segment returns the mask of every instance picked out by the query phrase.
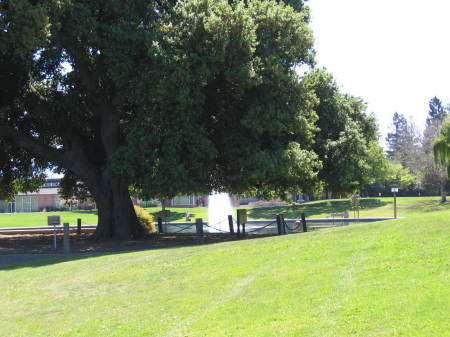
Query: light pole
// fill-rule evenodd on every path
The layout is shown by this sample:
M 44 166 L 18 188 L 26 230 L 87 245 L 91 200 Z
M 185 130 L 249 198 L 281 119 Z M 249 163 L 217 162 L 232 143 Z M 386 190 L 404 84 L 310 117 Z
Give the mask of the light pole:
M 397 194 L 399 190 L 398 187 L 394 187 L 390 189 L 393 194 L 394 198 L 394 218 L 397 218 L 397 209 L 396 196 L 396 192 Z

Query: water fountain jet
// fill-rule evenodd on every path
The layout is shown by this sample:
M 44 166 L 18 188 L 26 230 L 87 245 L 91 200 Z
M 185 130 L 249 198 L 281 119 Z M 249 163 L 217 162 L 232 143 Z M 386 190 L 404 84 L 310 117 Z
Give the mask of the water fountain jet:
M 208 225 L 214 228 L 219 230 L 228 232 L 229 230 L 228 215 L 233 215 L 233 208 L 232 204 L 231 199 L 228 193 L 213 193 L 208 197 Z M 210 228 L 210 232 L 214 230 Z

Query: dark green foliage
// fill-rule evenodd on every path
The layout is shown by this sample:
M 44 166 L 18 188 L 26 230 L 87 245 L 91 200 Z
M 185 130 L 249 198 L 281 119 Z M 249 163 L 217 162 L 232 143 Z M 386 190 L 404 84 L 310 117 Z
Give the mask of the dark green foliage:
M 314 113 L 310 109 L 310 94 L 295 73 L 296 66 L 313 63 L 312 34 L 308 27 L 309 13 L 302 1 L 291 2 L 295 8 L 281 3 L 263 1 L 233 2 L 214 0 L 191 0 L 178 3 L 153 1 L 100 1 L 13 0 L 0 2 L 1 50 L 1 79 L 8 83 L 1 91 L 0 118 L 0 139 L 9 146 L 2 149 L 5 163 L 20 153 L 27 170 L 20 167 L 23 176 L 37 175 L 49 162 L 56 170 L 67 173 L 62 195 L 92 195 L 99 209 L 98 237 L 127 237 L 140 234 L 128 191 L 130 186 L 148 196 L 171 196 L 178 193 L 208 191 L 212 189 L 268 195 L 281 195 L 292 186 L 313 188 L 320 164 L 312 149 Z M 5 167 L 1 174 L 4 181 L 13 167 Z M 18 181 L 16 177 L 6 179 L 9 185 Z
M 377 151 L 375 144 L 376 128 L 372 118 L 364 114 L 364 105 L 360 99 L 340 94 L 329 76 L 316 72 L 302 80 L 296 72 L 299 66 L 314 65 L 313 37 L 309 26 L 309 11 L 302 1 L 233 1 L 215 0 L 157 1 L 8 0 L 0 2 L 1 72 L 0 77 L 6 84 L 1 88 L 0 117 L 0 141 L 8 145 L 2 148 L 2 182 L 11 186 L 24 177 L 38 177 L 46 166 L 67 174 L 63 182 L 63 196 L 93 197 L 99 210 L 98 238 L 138 236 L 142 233 L 130 200 L 130 188 L 147 198 L 173 196 L 179 193 L 196 193 L 223 190 L 241 194 L 246 193 L 270 198 L 276 196 L 284 197 L 286 192 L 315 191 L 323 180 L 327 187 L 337 192 L 353 191 L 367 180 L 372 169 L 368 157 Z M 21 174 L 11 176 L 15 169 Z
M 309 63 L 311 58 L 312 37 L 306 25 L 303 12 L 297 13 L 281 4 L 277 6 L 269 2 L 251 2 L 245 7 L 240 3 L 231 6 L 224 2 L 193 1 L 181 3 L 174 8 L 175 24 L 166 27 L 162 47 L 170 51 L 172 58 L 166 61 L 168 69 L 165 81 L 160 84 L 153 108 L 156 113 L 150 119 L 146 113 L 136 120 L 129 134 L 127 148 L 120 150 L 115 167 L 132 175 L 145 198 L 172 196 L 178 193 L 207 192 L 213 189 L 231 191 L 235 193 L 253 192 L 268 197 L 274 194 L 282 195 L 292 186 L 313 186 L 319 164 L 314 153 L 306 149 L 311 145 L 314 116 L 308 110 L 307 90 L 300 84 L 294 69 L 295 65 Z M 133 167 L 123 164 L 133 162 Z
M 0 138 L 0 200 L 13 200 L 19 191 L 37 191 L 45 180 L 44 168 L 46 164 L 33 159 L 27 152 L 20 148 L 12 146 Z
M 313 148 L 323 163 L 323 167 L 319 173 L 319 178 L 324 184 L 326 189 L 337 194 L 345 194 L 354 192 L 362 186 L 373 181 L 383 167 L 385 159 L 382 150 L 377 141 L 377 128 L 374 117 L 365 114 L 365 105 L 359 98 L 340 93 L 336 83 L 331 75 L 322 70 L 316 70 L 308 75 L 305 79 L 305 85 L 311 88 L 317 97 L 317 102 L 315 109 L 318 118 L 316 123 L 318 130 Z

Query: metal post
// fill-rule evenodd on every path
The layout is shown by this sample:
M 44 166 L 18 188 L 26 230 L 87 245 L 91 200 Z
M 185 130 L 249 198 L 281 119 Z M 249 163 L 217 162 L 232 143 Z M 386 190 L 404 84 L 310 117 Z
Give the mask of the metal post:
M 63 248 L 64 254 L 68 254 L 70 251 L 70 232 L 69 223 L 64 223 L 63 228 L 64 226 L 63 244 Z
M 203 222 L 201 218 L 197 218 L 196 221 L 196 235 L 197 233 L 196 240 L 197 244 L 205 243 L 204 242 L 203 224 Z
M 245 237 L 245 223 L 243 223 L 242 226 L 242 237 Z
M 301 213 L 301 219 L 303 230 L 303 232 L 307 232 L 307 226 L 306 222 L 305 213 Z
M 397 218 L 397 209 L 396 196 L 396 192 L 394 192 L 394 218 Z
M 234 232 L 234 228 L 232 215 L 228 215 L 229 229 L 230 234 L 233 234 Z
M 81 220 L 79 217 L 77 220 L 77 235 L 81 235 Z
M 158 226 L 158 233 L 161 234 L 163 233 L 163 227 L 162 218 L 160 217 L 157 218 Z
M 277 223 L 277 227 L 278 235 L 281 235 L 282 233 L 281 215 L 277 215 L 276 218 Z

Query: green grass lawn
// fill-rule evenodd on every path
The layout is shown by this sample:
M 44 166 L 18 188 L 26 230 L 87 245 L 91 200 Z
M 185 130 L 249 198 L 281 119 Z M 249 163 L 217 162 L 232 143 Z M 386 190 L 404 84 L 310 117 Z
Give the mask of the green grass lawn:
M 336 199 L 328 201 L 314 201 L 294 206 L 272 207 L 253 207 L 241 206 L 248 209 L 248 218 L 252 220 L 263 219 L 275 219 L 277 214 L 283 213 L 286 218 L 300 218 L 300 214 L 304 212 L 308 218 L 317 218 L 326 217 L 333 213 L 340 213 L 351 208 L 349 199 Z M 0 214 L 0 228 L 9 227 L 42 226 L 47 225 L 47 215 L 61 215 L 61 222 L 68 222 L 71 224 L 76 224 L 76 218 L 82 218 L 82 224 L 97 224 L 97 214 L 84 211 L 74 211 L 72 212 L 51 212 L 4 214 Z M 445 209 L 450 209 L 450 204 L 439 204 L 439 197 L 401 197 L 397 199 L 399 217 L 411 216 L 421 212 L 430 212 Z M 367 198 L 361 200 L 361 204 L 360 217 L 391 217 L 394 215 L 393 206 L 393 198 Z M 194 208 L 166 208 L 171 211 L 171 215 L 166 221 L 184 222 L 186 212 L 190 213 L 192 222 L 197 218 L 201 218 L 207 222 L 208 216 L 208 209 L 205 207 L 198 207 Z M 150 207 L 145 209 L 157 218 L 161 211 L 161 207 Z M 376 204 L 375 199 L 380 199 L 382 204 Z M 350 212 L 350 217 L 353 217 L 353 212 Z
M 273 218 L 278 214 L 283 213 L 286 218 L 299 218 L 302 212 L 306 213 L 306 217 L 319 218 L 324 218 L 333 213 L 340 213 L 348 210 L 351 218 L 354 214 L 351 210 L 351 204 L 349 199 L 335 199 L 327 201 L 322 200 L 304 203 L 296 206 L 290 207 L 289 206 L 279 207 L 249 208 L 249 218 L 256 219 Z M 442 210 L 450 210 L 450 203 L 443 204 L 439 203 L 440 197 L 399 197 L 397 200 L 398 217 L 410 217 L 425 212 L 432 212 Z M 359 217 L 394 217 L 393 198 L 383 197 L 384 198 L 368 198 L 361 199 Z M 375 203 L 377 199 L 381 201 L 380 205 Z
M 76 225 L 78 217 L 82 219 L 82 224 L 97 224 L 98 217 L 96 213 L 92 213 L 87 211 L 74 211 L 70 212 L 66 211 L 64 212 L 40 212 L 26 213 L 4 214 L 0 214 L 0 228 L 11 227 L 19 227 L 42 226 L 47 226 L 47 216 L 60 215 L 61 219 L 61 224 L 67 222 L 71 225 Z
M 1 297 L 0 336 L 195 336 L 308 336 L 323 337 L 370 336 L 441 337 L 450 336 L 450 211 L 448 207 L 440 209 L 425 199 L 421 202 L 401 203 L 407 219 L 353 225 L 299 234 L 208 245 L 124 253 L 53 259 L 14 265 L 0 270 Z

